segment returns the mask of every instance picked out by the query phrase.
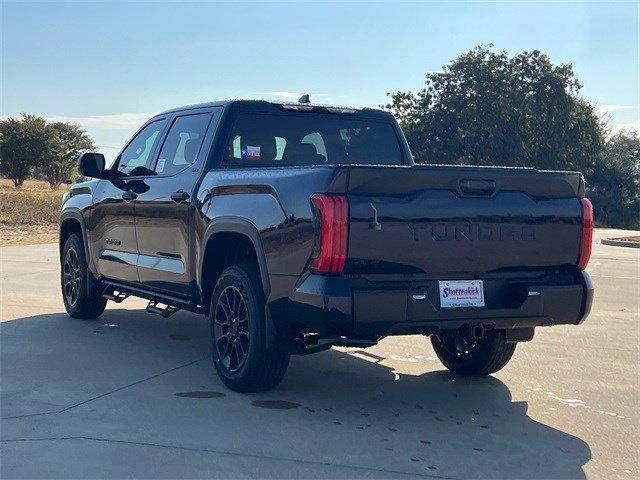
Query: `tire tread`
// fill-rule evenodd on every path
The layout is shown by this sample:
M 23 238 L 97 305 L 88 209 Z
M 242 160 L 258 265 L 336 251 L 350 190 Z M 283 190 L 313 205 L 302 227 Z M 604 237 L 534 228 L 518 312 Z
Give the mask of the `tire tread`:
M 463 357 L 455 356 L 445 348 L 443 346 L 440 339 L 435 335 L 430 338 L 435 352 L 440 361 L 451 371 L 462 374 L 469 375 L 485 376 L 496 372 L 505 367 L 512 357 L 515 351 L 516 343 L 507 343 L 503 331 L 495 331 L 485 338 L 485 342 L 482 346 L 482 350 L 477 352 L 471 357 Z
M 81 274 L 81 296 L 75 306 L 68 305 L 63 293 L 63 301 L 66 311 L 71 317 L 79 319 L 95 319 L 102 315 L 106 307 L 107 299 L 102 296 L 98 282 L 94 279 L 92 274 L 88 267 L 84 245 L 81 235 L 77 233 L 72 233 L 65 243 L 61 260 L 64 261 L 68 248 L 74 246 L 80 262 Z M 61 273 L 61 282 L 62 280 L 62 271 Z
M 214 361 L 215 367 L 223 383 L 230 389 L 245 393 L 258 392 L 268 390 L 276 386 L 282 379 L 289 365 L 290 353 L 285 344 L 279 344 L 274 347 L 267 349 L 265 340 L 266 330 L 264 314 L 260 314 L 257 319 L 261 322 L 260 327 L 260 338 L 254 340 L 259 342 L 259 353 L 260 361 L 254 361 L 251 366 L 246 369 L 238 378 L 228 374 Z M 213 293 L 212 298 L 211 309 L 219 291 L 225 284 L 226 278 L 231 277 L 237 278 L 245 289 L 249 287 L 247 294 L 253 296 L 257 309 L 264 311 L 264 302 L 258 269 L 255 265 L 247 264 L 238 264 L 227 268 L 220 276 Z M 210 315 L 213 329 L 213 310 Z M 216 347 L 212 343 L 212 350 Z

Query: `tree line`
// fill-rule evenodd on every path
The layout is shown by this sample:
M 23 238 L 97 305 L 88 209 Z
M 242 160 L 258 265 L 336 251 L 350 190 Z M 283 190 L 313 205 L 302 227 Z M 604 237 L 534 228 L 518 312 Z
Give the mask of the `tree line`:
M 523 52 L 511 57 L 505 52 L 494 52 L 491 45 L 476 47 L 456 58 L 439 72 L 427 74 L 424 87 L 416 92 L 389 92 L 390 102 L 383 106 L 394 114 L 403 128 L 415 160 L 420 163 L 525 166 L 543 169 L 581 171 L 587 181 L 587 194 L 594 204 L 596 221 L 599 225 L 638 229 L 640 220 L 639 185 L 640 142 L 637 134 L 629 131 L 607 136 L 607 126 L 598 116 L 593 105 L 580 96 L 581 86 L 570 65 L 553 65 L 548 57 L 539 51 Z
M 71 182 L 75 180 L 76 172 L 76 161 L 79 153 L 94 149 L 94 143 L 84 130 L 78 126 L 63 122 L 48 122 L 43 118 L 23 113 L 20 118 L 8 118 L 0 122 L 0 173 L 7 178 L 11 179 L 15 188 L 21 188 L 25 180 L 34 176 L 46 179 L 52 189 L 57 189 L 64 182 Z
M 523 52 L 511 57 L 505 52 L 494 52 L 491 45 L 476 47 L 453 60 L 440 71 L 427 74 L 424 87 L 416 92 L 389 92 L 390 102 L 383 106 L 394 114 L 402 126 L 417 163 L 526 166 L 542 169 L 582 171 L 587 182 L 588 195 L 594 203 L 597 224 L 636 229 L 640 221 L 639 184 L 640 142 L 637 134 L 630 132 L 607 135 L 607 125 L 598 117 L 592 104 L 580 96 L 581 86 L 570 65 L 555 65 L 541 51 Z M 60 122 L 47 122 L 42 118 L 25 114 L 20 118 L 9 118 L 0 122 L 0 173 L 12 181 L 18 189 L 33 174 L 47 178 L 52 188 L 74 178 L 77 153 L 94 148 L 93 142 L 79 126 Z

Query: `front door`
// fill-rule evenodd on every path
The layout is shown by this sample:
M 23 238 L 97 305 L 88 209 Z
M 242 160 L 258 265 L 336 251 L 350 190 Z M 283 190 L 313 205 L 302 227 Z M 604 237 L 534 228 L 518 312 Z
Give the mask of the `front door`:
M 154 166 L 155 174 L 143 179 L 149 190 L 137 196 L 135 201 L 136 231 L 139 252 L 138 269 L 140 281 L 148 289 L 186 296 L 192 295 L 196 276 L 195 252 L 195 201 L 197 184 L 203 170 L 221 109 L 200 109 L 194 112 L 175 114 Z
M 86 215 L 89 246 L 91 258 L 96 259 L 95 266 L 99 275 L 110 279 L 128 282 L 139 282 L 138 269 L 138 250 L 135 225 L 134 208 L 134 199 L 146 189 L 145 183 L 135 177 L 149 170 L 150 164 L 158 147 L 166 122 L 164 118 L 149 123 L 137 133 L 117 159 L 114 168 L 120 172 L 120 176 L 111 180 L 101 180 L 94 192 L 93 205 Z

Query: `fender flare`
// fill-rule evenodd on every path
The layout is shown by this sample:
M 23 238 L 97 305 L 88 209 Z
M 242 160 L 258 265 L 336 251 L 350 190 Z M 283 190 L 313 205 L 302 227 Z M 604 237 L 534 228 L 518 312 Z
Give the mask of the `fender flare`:
M 202 242 L 202 252 L 199 261 L 198 275 L 197 282 L 202 290 L 202 281 L 205 265 L 203 264 L 206 247 L 212 235 L 219 233 L 235 233 L 244 235 L 250 239 L 255 249 L 265 299 L 268 299 L 270 292 L 270 283 L 267 265 L 261 238 L 256 226 L 248 220 L 239 217 L 229 216 L 223 216 L 211 220 L 205 232 Z
M 72 209 L 68 209 L 63 211 L 60 218 L 59 229 L 60 238 L 61 240 L 62 226 L 67 220 L 74 220 L 78 222 L 81 229 L 81 233 L 85 251 L 85 256 L 87 260 L 87 263 L 90 267 L 93 266 L 92 262 L 91 253 L 88 247 L 88 239 L 86 233 L 86 227 L 84 218 L 80 210 L 74 208 Z M 59 249 L 61 253 L 64 245 L 61 244 L 59 239 Z

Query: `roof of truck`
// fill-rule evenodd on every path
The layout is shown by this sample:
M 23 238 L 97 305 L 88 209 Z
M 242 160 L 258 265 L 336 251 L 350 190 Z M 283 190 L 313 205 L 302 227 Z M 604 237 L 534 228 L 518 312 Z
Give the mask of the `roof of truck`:
M 230 99 L 190 105 L 174 108 L 156 114 L 160 115 L 201 108 L 208 108 L 216 106 L 228 106 L 234 104 L 258 107 L 261 106 L 270 106 L 308 107 L 335 110 L 337 114 L 339 111 L 347 112 L 351 111 L 356 112 L 368 111 L 373 112 L 382 112 L 387 113 L 380 109 L 365 107 L 359 107 L 311 103 L 305 103 L 281 101 L 271 101 L 255 99 Z

